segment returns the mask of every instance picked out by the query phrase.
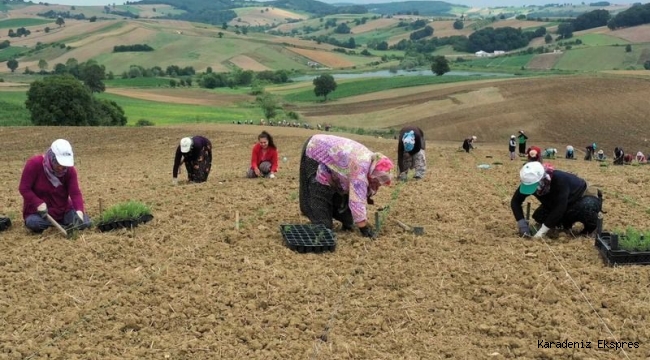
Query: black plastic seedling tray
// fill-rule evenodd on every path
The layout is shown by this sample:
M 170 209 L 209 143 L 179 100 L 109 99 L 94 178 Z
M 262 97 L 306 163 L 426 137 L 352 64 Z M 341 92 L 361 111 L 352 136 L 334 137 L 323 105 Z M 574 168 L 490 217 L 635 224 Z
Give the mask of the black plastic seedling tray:
M 323 225 L 303 224 L 285 224 L 280 226 L 280 229 L 286 244 L 289 248 L 300 253 L 304 253 L 313 252 L 317 253 L 329 251 L 334 251 L 336 247 L 336 236 L 334 232 Z
M 595 240 L 595 244 L 604 260 L 609 266 L 622 265 L 650 265 L 650 251 L 630 251 L 619 249 L 617 243 L 612 245 L 613 234 L 606 232 L 604 232 L 597 235 Z
M 117 221 L 107 222 L 97 224 L 97 228 L 102 232 L 105 232 L 124 228 L 129 229 L 148 222 L 153 219 L 153 215 L 143 215 L 137 218 L 136 218 Z
M 8 218 L 0 217 L 0 231 L 4 231 L 10 228 L 12 224 L 11 225 L 11 220 Z

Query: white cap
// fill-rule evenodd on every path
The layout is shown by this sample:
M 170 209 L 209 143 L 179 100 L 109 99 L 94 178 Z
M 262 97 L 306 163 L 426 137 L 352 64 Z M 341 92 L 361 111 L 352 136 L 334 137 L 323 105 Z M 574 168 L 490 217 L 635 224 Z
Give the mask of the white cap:
M 180 140 L 180 149 L 182 153 L 188 153 L 192 145 L 192 140 L 190 137 L 186 137 Z
M 521 183 L 520 188 L 520 192 L 528 195 L 534 193 L 537 187 L 538 182 L 543 178 L 545 174 L 545 170 L 543 165 L 539 162 L 528 162 L 521 168 L 520 173 L 520 177 Z
M 475 140 L 478 138 L 476 136 L 472 136 L 472 139 Z
M 66 167 L 70 167 L 74 166 L 74 158 L 72 148 L 70 144 L 67 140 L 61 139 L 57 139 L 51 144 L 51 149 L 55 155 L 57 161 L 59 165 Z
M 515 135 L 511 135 L 510 138 L 514 139 L 515 137 Z

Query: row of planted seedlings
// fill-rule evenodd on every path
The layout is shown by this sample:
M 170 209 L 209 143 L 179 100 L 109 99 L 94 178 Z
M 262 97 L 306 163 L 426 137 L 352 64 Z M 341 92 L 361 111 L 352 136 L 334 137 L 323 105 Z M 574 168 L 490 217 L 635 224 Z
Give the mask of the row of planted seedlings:
M 103 211 L 100 216 L 100 221 L 96 225 L 99 230 L 103 232 L 124 228 L 129 229 L 151 221 L 153 218 L 150 207 L 140 202 L 131 200 L 127 202 L 117 204 Z

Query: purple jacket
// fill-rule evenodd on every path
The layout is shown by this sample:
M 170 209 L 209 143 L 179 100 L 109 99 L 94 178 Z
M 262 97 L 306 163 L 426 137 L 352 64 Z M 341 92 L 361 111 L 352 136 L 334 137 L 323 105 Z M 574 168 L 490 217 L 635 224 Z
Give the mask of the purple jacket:
M 25 219 L 30 215 L 37 213 L 37 208 L 41 203 L 46 203 L 50 216 L 58 221 L 62 221 L 66 212 L 73 210 L 85 212 L 84 205 L 84 201 L 79 187 L 76 169 L 73 167 L 68 168 L 67 173 L 60 179 L 62 184 L 55 188 L 48 179 L 43 166 L 43 155 L 35 155 L 27 161 L 22 174 L 19 186 L 19 191 L 24 200 L 23 209 L 23 219 Z

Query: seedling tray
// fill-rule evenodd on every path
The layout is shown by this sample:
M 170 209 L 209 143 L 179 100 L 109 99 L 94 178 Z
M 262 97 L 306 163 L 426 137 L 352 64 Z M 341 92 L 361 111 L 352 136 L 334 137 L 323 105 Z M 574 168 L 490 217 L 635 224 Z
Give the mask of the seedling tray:
M 141 224 L 145 224 L 153 219 L 153 215 L 147 214 L 148 215 L 143 215 L 137 218 L 126 219 L 122 220 L 107 222 L 101 222 L 97 224 L 97 228 L 102 232 L 105 232 L 124 228 L 128 229 L 139 226 Z
M 12 224 L 11 225 L 11 220 L 8 218 L 0 217 L 0 231 L 4 231 L 10 228 Z
M 300 253 L 304 253 L 313 252 L 317 253 L 329 251 L 334 251 L 336 247 L 336 236 L 334 232 L 323 225 L 305 224 L 285 224 L 280 226 L 280 230 L 287 246 L 291 249 Z
M 612 244 L 612 234 L 607 232 L 602 232 L 596 236 L 595 244 L 604 260 L 609 266 L 622 265 L 650 265 L 650 251 L 629 251 L 618 248 L 617 244 Z

